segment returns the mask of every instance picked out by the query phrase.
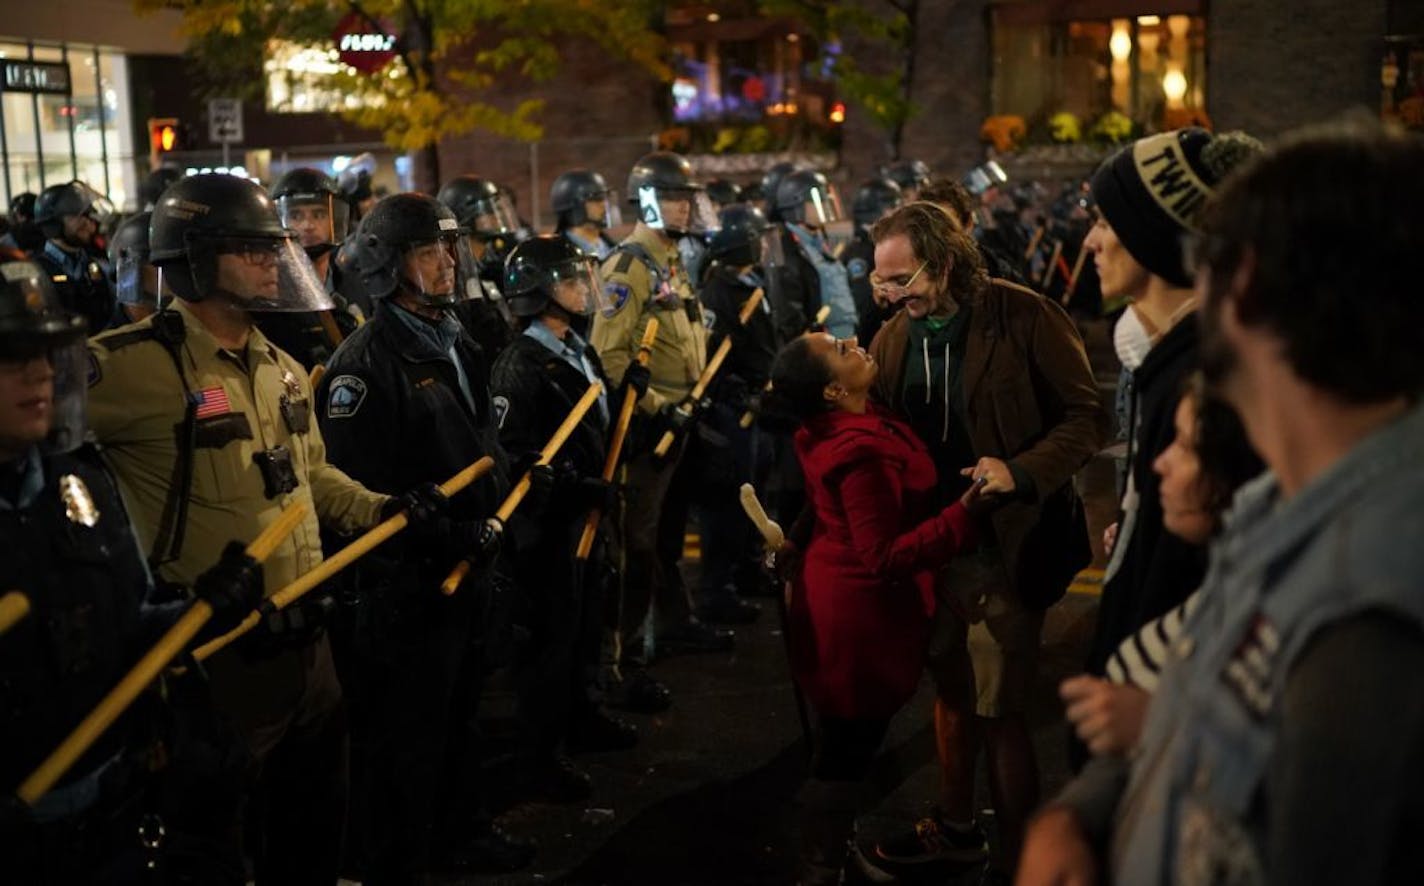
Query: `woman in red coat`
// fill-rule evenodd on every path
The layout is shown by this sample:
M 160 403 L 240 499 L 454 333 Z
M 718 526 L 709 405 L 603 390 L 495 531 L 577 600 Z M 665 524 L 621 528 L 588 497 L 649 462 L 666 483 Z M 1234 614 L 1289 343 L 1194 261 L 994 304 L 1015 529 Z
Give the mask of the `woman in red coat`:
M 805 475 L 808 506 L 816 519 L 799 573 L 792 581 L 789 633 L 793 674 L 817 715 L 817 737 L 811 777 L 802 791 L 802 883 L 837 882 L 854 828 L 855 798 L 892 717 L 912 695 L 923 669 L 935 599 L 932 587 L 933 570 L 975 541 L 970 509 L 977 503 L 977 486 L 949 508 L 933 509 L 937 473 L 927 449 L 904 422 L 868 403 L 868 393 L 878 371 L 874 360 L 851 339 L 841 341 L 825 333 L 805 335 L 782 348 L 772 369 L 772 408 L 801 420 L 794 444 Z

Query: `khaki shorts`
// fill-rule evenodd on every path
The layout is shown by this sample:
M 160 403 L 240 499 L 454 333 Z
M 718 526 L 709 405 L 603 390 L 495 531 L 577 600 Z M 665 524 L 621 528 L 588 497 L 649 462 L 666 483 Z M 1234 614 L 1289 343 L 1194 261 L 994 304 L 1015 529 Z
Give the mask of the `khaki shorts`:
M 1035 677 L 1044 613 L 1024 608 L 1008 590 L 1008 582 L 997 549 L 956 558 L 942 571 L 936 586 L 937 605 L 927 663 L 943 695 L 973 700 L 977 716 L 993 718 L 1026 712 Z

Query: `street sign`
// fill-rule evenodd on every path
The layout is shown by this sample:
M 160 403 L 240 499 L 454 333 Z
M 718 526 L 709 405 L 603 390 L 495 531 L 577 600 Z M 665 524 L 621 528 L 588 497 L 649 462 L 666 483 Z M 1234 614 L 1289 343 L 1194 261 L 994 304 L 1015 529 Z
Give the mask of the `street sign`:
M 333 32 L 332 38 L 342 63 L 348 65 L 365 74 L 375 73 L 396 57 L 396 38 L 385 23 L 375 21 L 359 13 L 352 11 L 342 18 Z
M 243 120 L 241 100 L 232 98 L 217 98 L 208 100 L 209 141 L 226 144 L 242 142 L 244 138 L 243 129 Z

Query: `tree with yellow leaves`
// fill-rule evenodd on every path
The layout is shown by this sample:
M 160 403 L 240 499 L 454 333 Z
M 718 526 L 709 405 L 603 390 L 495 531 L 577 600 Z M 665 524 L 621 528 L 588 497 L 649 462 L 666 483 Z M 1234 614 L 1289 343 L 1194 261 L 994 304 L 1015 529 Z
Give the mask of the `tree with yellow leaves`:
M 371 24 L 373 30 L 395 35 L 395 58 L 368 74 L 347 68 L 326 76 L 321 86 L 354 97 L 349 108 L 340 112 L 349 122 L 379 131 L 390 147 L 417 153 L 417 185 L 433 193 L 440 179 L 437 147 L 442 138 L 479 129 L 532 142 L 543 135 L 537 118 L 543 102 L 525 99 L 510 106 L 499 103 L 493 87 L 514 77 L 536 82 L 548 81 L 560 71 L 560 42 L 573 37 L 594 41 L 607 52 L 663 79 L 670 79 L 665 43 L 655 27 L 663 4 L 652 0 L 369 0 L 344 4 L 313 0 L 133 0 L 138 12 L 181 9 L 190 57 L 204 86 L 212 93 L 254 97 L 262 91 L 261 67 L 268 41 L 280 38 L 300 45 L 327 46 L 340 19 L 353 12 Z

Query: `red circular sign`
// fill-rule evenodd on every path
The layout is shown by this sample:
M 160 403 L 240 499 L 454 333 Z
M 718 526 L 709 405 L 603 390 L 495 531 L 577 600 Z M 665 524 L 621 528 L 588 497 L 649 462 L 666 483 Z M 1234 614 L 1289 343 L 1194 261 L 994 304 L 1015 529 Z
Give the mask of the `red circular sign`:
M 766 93 L 765 84 L 761 77 L 753 76 L 747 78 L 742 85 L 741 92 L 743 97 L 747 100 L 754 103 L 763 101 Z
M 333 39 L 341 61 L 362 73 L 371 74 L 381 69 L 396 56 L 396 37 L 388 33 L 383 22 L 379 27 L 363 16 L 353 11 L 342 18 L 333 32 Z

